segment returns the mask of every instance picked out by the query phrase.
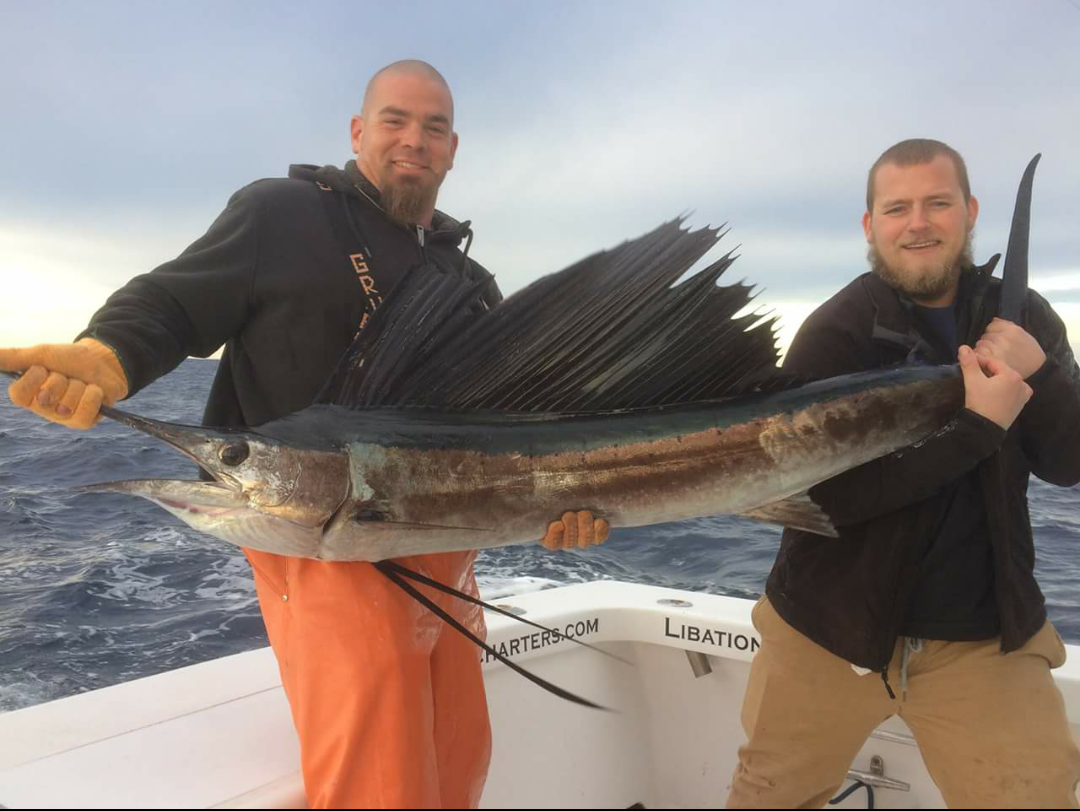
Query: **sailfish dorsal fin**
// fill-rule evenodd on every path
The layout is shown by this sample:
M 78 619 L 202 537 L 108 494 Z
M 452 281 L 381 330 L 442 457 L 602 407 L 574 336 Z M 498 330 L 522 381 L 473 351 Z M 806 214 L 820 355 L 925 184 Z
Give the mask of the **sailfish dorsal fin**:
M 752 301 L 751 287 L 741 284 L 720 287 L 717 282 L 734 261 L 731 252 L 679 284 L 675 284 L 721 237 L 713 228 L 690 232 L 675 220 L 611 250 L 600 252 L 539 280 L 489 310 L 480 303 L 483 287 L 424 264 L 411 270 L 391 292 L 353 344 L 321 395 L 321 402 L 351 407 L 404 406 L 521 411 L 596 411 L 710 400 L 777 385 L 775 323 L 756 314 L 736 315 Z

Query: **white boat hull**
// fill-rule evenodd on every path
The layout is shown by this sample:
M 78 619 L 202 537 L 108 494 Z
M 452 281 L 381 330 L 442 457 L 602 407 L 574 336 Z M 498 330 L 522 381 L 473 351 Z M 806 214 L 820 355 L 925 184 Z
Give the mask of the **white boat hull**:
M 495 742 L 492 765 L 481 806 L 488 808 L 606 808 L 631 806 L 691 808 L 722 807 L 743 735 L 739 719 L 750 659 L 759 642 L 749 620 L 751 601 L 606 581 L 520 595 L 500 602 L 525 610 L 529 619 L 603 646 L 634 663 L 631 667 L 499 616 L 489 614 L 489 642 L 534 672 L 578 694 L 618 711 L 607 713 L 583 708 L 547 694 L 494 660 L 484 665 Z M 272 652 L 262 649 L 0 715 L 0 807 L 20 808 L 304 807 L 296 740 Z M 873 756 L 883 761 L 886 778 L 910 784 L 910 791 L 880 788 L 875 791 L 876 807 L 945 807 L 902 720 L 893 717 L 868 740 L 852 767 L 869 773 Z M 1055 672 L 1075 735 L 1080 736 L 1080 649 L 1069 646 L 1070 662 Z M 859 790 L 837 807 L 865 808 L 867 795 Z M 692 665 L 705 662 L 711 671 L 698 677 Z

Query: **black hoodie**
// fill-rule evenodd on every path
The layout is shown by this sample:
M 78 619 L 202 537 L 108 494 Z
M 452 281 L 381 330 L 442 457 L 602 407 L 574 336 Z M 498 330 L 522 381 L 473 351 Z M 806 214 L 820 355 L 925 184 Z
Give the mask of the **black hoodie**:
M 970 481 L 979 489 L 978 508 L 985 510 L 984 543 L 988 543 L 997 623 L 1003 652 L 1015 651 L 1036 633 L 1046 619 L 1043 596 L 1034 577 L 1034 548 L 1026 496 L 1029 474 L 1065 487 L 1080 481 L 1080 371 L 1066 339 L 1064 324 L 1044 299 L 1034 292 L 1029 292 L 1027 328 L 1048 355 L 1045 364 L 1027 380 L 1035 393 L 1008 431 L 964 408 L 950 425 L 924 442 L 856 468 L 809 489 L 810 495 L 839 527 L 839 540 L 787 528 L 766 588 L 770 601 L 786 622 L 832 653 L 862 667 L 884 672 L 916 597 L 923 608 L 948 604 L 947 583 L 925 581 L 924 557 L 931 541 L 941 541 L 941 519 L 955 503 L 957 484 Z M 885 367 L 918 357 L 930 348 L 920 332 L 910 304 L 875 275 L 865 273 L 816 310 L 801 327 L 785 358 L 784 369 L 804 377 L 824 377 Z M 965 272 L 958 298 L 958 335 L 971 346 L 997 311 L 1000 284 L 984 266 Z M 985 581 L 960 565 L 951 584 L 972 607 L 978 602 L 978 589 Z M 971 567 L 986 565 L 981 551 L 968 559 Z M 984 618 L 973 617 L 974 626 L 961 632 L 978 631 Z
M 377 191 L 350 162 L 344 170 L 335 167 L 291 166 L 288 178 L 261 179 L 237 191 L 207 232 L 175 259 L 133 280 L 111 296 L 79 337 L 91 336 L 115 348 L 126 373 L 132 395 L 191 356 L 207 357 L 224 344 L 225 350 L 204 414 L 204 424 L 220 426 L 255 426 L 309 406 L 368 316 L 407 270 L 424 262 L 468 280 L 492 277 L 458 249 L 463 239 L 472 237 L 468 226 L 437 211 L 430 230 L 395 223 L 382 211 Z M 490 307 L 501 298 L 492 278 L 486 298 Z

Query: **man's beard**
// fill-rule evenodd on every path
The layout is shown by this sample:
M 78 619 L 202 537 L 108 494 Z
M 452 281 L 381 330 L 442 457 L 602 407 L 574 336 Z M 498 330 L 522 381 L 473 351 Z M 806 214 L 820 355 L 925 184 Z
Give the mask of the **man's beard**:
M 917 277 L 913 277 L 912 271 L 890 267 L 884 260 L 872 242 L 869 246 L 867 256 L 872 272 L 881 278 L 885 283 L 916 301 L 938 299 L 955 286 L 963 269 L 973 266 L 973 229 L 968 231 L 963 245 L 957 255 L 935 267 L 927 269 Z
M 405 181 L 394 184 L 385 184 L 381 192 L 381 199 L 384 210 L 391 219 L 403 225 L 410 226 L 419 222 L 421 215 L 434 205 L 434 192 L 423 184 Z

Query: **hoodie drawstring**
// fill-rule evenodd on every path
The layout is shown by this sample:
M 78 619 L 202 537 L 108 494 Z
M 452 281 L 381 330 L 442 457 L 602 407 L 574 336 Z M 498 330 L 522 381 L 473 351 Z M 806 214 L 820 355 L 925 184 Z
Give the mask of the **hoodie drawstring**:
M 911 637 L 905 637 L 902 652 L 900 671 L 900 680 L 901 700 L 906 700 L 906 696 L 908 677 L 908 667 L 911 654 L 916 654 L 922 651 L 925 640 Z
M 332 209 L 332 201 L 327 200 L 327 213 L 342 248 L 347 256 L 357 249 L 351 246 L 354 238 L 358 242 L 369 262 L 375 258 L 359 218 L 350 203 L 350 194 L 338 191 L 338 200 L 339 210 Z M 486 288 L 482 294 L 483 307 L 488 310 L 499 303 L 503 298 L 498 289 L 493 275 L 471 261 L 468 256 L 473 240 L 473 234 L 470 221 L 457 222 L 447 217 L 455 232 L 466 240 L 462 253 L 461 266 L 462 278 L 472 282 L 478 282 L 482 280 L 486 283 Z M 379 201 L 371 196 L 361 185 L 354 183 L 353 187 L 357 192 L 382 211 Z M 327 192 L 335 191 L 332 186 L 316 181 L 320 189 Z M 344 233 L 346 226 L 353 240 Z M 423 240 L 420 249 L 424 250 Z
M 469 226 L 468 221 L 465 225 L 465 231 L 466 243 L 463 252 L 463 264 L 462 266 L 464 275 L 468 278 L 470 277 L 468 259 L 468 255 L 473 239 L 473 232 Z

